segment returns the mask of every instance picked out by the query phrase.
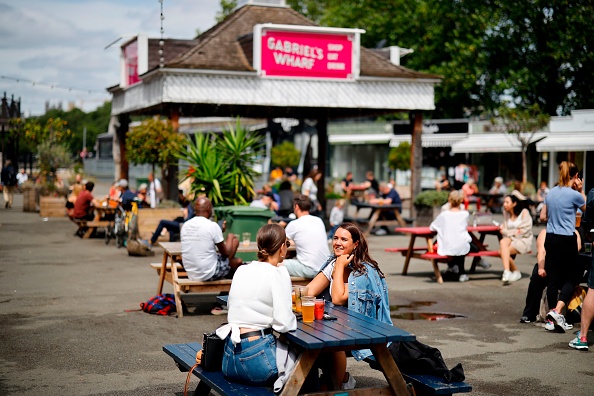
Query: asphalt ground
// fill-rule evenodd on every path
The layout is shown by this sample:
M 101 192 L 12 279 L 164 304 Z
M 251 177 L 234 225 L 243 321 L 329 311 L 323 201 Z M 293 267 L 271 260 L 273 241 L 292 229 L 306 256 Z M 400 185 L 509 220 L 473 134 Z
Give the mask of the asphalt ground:
M 162 345 L 200 340 L 202 333 L 212 330 L 225 321 L 225 316 L 213 316 L 208 313 L 215 296 L 204 298 L 183 318 L 156 316 L 137 311 L 139 304 L 156 294 L 157 276 L 147 263 L 160 261 L 162 251 L 157 247 L 155 257 L 129 257 L 125 249 L 117 249 L 112 242 L 106 246 L 103 239 L 80 239 L 72 235 L 77 228 L 66 218 L 41 218 L 38 213 L 22 212 L 22 196 L 16 195 L 13 209 L 0 209 L 0 395 L 182 395 L 185 376 L 162 350 Z M 500 281 L 502 270 L 499 259 L 489 258 L 493 268 L 486 270 L 478 269 L 466 283 L 448 282 L 440 285 L 431 280 L 432 270 L 429 262 L 413 260 L 407 277 L 401 275 L 404 258 L 399 254 L 385 253 L 385 247 L 407 247 L 408 236 L 369 237 L 371 253 L 387 276 L 394 316 L 418 317 L 420 312 L 457 314 L 463 317 L 433 321 L 394 319 L 395 325 L 415 334 L 421 342 L 439 348 L 449 368 L 461 362 L 475 395 L 591 395 L 594 391 L 594 353 L 573 351 L 567 345 L 577 328 L 564 334 L 546 332 L 540 324 L 519 324 L 530 275 L 535 255 L 518 256 L 517 263 L 524 276 L 519 282 L 504 287 Z M 358 381 L 357 387 L 384 384 L 382 374 L 349 358 L 348 369 Z M 486 237 L 491 246 L 497 245 L 496 237 Z M 167 284 L 164 292 L 172 292 L 171 285 Z M 104 193 L 99 187 L 96 196 Z

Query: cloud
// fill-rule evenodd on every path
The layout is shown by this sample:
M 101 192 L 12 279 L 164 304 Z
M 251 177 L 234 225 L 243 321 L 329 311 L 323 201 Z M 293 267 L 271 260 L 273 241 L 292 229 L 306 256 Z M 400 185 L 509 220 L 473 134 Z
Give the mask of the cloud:
M 154 37 L 160 37 L 160 4 L 158 0 L 0 0 L 0 75 L 17 77 L 38 82 L 103 91 L 107 87 L 117 84 L 119 80 L 119 42 L 105 51 L 105 46 L 122 36 L 126 38 L 141 33 Z M 164 35 L 168 38 L 190 39 L 195 37 L 196 28 L 204 32 L 215 24 L 215 15 L 219 7 L 219 0 L 164 0 Z M 108 98 L 107 94 L 91 94 L 58 89 L 23 81 L 17 82 L 7 79 L 0 79 L 2 89 L 10 96 L 21 97 L 24 110 L 37 114 L 43 113 L 45 101 L 84 101 L 86 111 L 91 110 Z

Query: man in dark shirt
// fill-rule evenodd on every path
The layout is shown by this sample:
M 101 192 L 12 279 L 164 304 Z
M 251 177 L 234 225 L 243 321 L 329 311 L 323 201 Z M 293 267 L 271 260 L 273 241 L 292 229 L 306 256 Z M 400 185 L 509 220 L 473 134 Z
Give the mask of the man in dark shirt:
M 350 184 L 354 183 L 353 182 L 353 176 L 352 172 L 349 171 L 346 175 L 345 178 L 341 181 L 341 185 L 342 189 L 345 194 L 349 192 L 350 190 Z
M 91 206 L 100 206 L 100 202 L 93 197 L 92 192 L 94 186 L 94 182 L 87 182 L 83 190 L 79 194 L 74 204 L 74 208 L 73 217 L 76 220 L 91 220 L 95 217 Z
M 377 180 L 375 179 L 373 171 L 367 171 L 366 174 L 366 180 L 362 185 L 367 189 L 366 194 L 370 196 L 375 197 L 380 193 L 379 184 Z
M 402 205 L 401 199 L 398 193 L 391 184 L 385 183 L 383 182 L 379 184 L 379 189 L 381 193 L 380 198 L 376 198 L 370 199 L 369 204 L 393 205 Z M 380 213 L 379 219 L 386 220 L 395 220 L 396 216 L 393 211 L 384 211 Z M 375 231 L 375 235 L 384 235 L 388 234 L 388 229 L 386 226 L 382 226 L 381 228 Z

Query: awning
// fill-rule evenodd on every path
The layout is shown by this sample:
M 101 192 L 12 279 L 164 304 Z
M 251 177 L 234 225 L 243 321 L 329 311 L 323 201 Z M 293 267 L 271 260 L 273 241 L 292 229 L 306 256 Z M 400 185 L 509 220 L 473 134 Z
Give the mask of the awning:
M 390 134 L 359 134 L 355 135 L 349 134 L 342 134 L 340 135 L 329 135 L 328 140 L 330 144 L 350 144 L 354 145 L 363 144 L 387 144 L 394 135 Z
M 501 133 L 479 133 L 475 134 L 469 134 L 466 139 L 454 144 L 452 147 L 452 153 L 484 153 L 495 152 L 499 153 L 506 152 L 521 152 L 521 143 L 513 134 Z M 531 138 L 530 143 L 534 143 L 549 135 L 545 132 L 537 132 Z
M 467 133 L 444 133 L 440 134 L 423 134 L 421 137 L 422 143 L 422 147 L 428 148 L 441 147 L 451 147 L 456 143 L 463 140 L 467 138 Z M 411 135 L 397 135 L 392 137 L 390 141 L 390 147 L 397 147 L 400 143 L 405 142 L 411 143 Z
M 594 132 L 589 132 L 583 133 L 577 132 L 573 133 L 567 132 L 562 133 L 552 133 L 547 136 L 547 138 L 541 141 L 536 144 L 536 150 L 539 152 L 567 152 L 571 151 L 573 152 L 594 151 Z

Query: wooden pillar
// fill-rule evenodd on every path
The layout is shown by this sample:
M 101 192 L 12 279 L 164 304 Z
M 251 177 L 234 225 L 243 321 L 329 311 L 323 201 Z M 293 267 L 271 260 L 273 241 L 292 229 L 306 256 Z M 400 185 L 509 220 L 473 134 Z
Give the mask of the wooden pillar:
M 129 180 L 129 163 L 127 159 L 126 152 L 126 136 L 129 129 L 130 119 L 127 114 L 119 115 L 119 124 L 116 128 L 116 134 L 118 141 L 120 157 L 120 163 L 119 165 L 120 169 L 119 174 L 120 174 L 119 178 Z
M 167 165 L 167 168 L 163 170 L 162 180 L 166 181 L 164 187 L 163 185 L 165 195 L 167 199 L 172 200 L 178 202 L 178 186 L 179 182 L 178 175 L 179 168 L 176 162 L 176 164 Z M 170 110 L 169 115 L 169 119 L 175 132 L 179 134 L 179 123 L 180 113 L 179 108 L 175 107 Z
M 412 111 L 409 118 L 410 118 L 412 130 L 411 147 L 411 199 L 413 202 L 417 194 L 421 192 L 421 178 L 423 154 L 422 151 L 422 128 L 423 124 L 422 113 L 419 111 Z M 414 205 L 411 205 L 411 211 L 414 211 Z M 414 216 L 414 212 L 410 214 Z
M 318 169 L 322 172 L 323 176 L 318 182 L 318 192 L 317 197 L 324 210 L 326 210 L 326 201 L 325 194 L 326 196 L 325 180 L 328 175 L 327 157 L 328 155 L 328 133 L 327 129 L 328 119 L 326 115 L 318 117 L 317 122 L 318 146 Z

